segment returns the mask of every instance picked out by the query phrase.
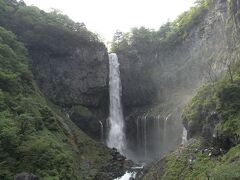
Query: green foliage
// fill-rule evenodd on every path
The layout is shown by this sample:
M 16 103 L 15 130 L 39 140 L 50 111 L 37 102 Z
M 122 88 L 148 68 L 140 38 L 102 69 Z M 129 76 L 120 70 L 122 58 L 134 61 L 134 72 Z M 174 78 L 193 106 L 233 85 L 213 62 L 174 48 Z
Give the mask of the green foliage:
M 0 179 L 8 180 L 12 179 L 17 173 L 26 172 L 34 173 L 42 179 L 50 180 L 69 179 L 94 179 L 97 173 L 105 167 L 112 161 L 111 151 L 101 144 L 98 144 L 89 138 L 83 133 L 62 113 L 58 111 L 58 107 L 53 106 L 43 98 L 34 81 L 32 73 L 29 70 L 29 57 L 34 60 L 32 63 L 50 59 L 59 59 L 72 56 L 72 52 L 77 48 L 87 47 L 104 46 L 99 40 L 98 35 L 88 31 L 83 23 L 76 23 L 68 17 L 57 10 L 47 13 L 33 6 L 26 6 L 23 1 L 9 0 L 0 0 L 0 33 Z M 90 117 L 92 114 L 86 107 L 76 107 L 78 112 L 81 116 Z M 16 37 L 12 32 L 22 41 L 28 50 L 26 50 L 22 43 L 18 42 Z
M 239 130 L 240 126 L 240 116 L 239 112 L 240 106 L 240 81 L 239 77 L 240 75 L 238 71 L 236 71 L 233 77 L 233 81 L 232 83 L 227 75 L 224 79 L 216 83 L 213 87 L 209 85 L 202 88 L 197 93 L 191 101 L 185 108 L 183 115 L 184 122 L 189 125 L 194 124 L 199 127 L 200 130 L 207 123 L 213 124 L 216 119 L 211 119 L 212 112 L 216 112 L 219 119 L 221 119 L 218 124 L 215 128 L 220 139 L 227 139 L 231 141 L 231 143 L 235 144 L 240 142 L 240 134 Z
M 207 13 L 209 5 L 209 0 L 201 0 L 196 2 L 196 5 L 189 10 L 190 11 L 185 12 L 179 16 L 176 20 L 172 22 L 168 22 L 162 26 L 160 28 L 158 31 L 156 31 L 142 27 L 138 28 L 133 28 L 130 33 L 116 32 L 113 38 L 112 47 L 111 51 L 115 52 L 122 51 L 126 49 L 131 50 L 135 50 L 139 53 L 147 53 L 152 54 L 150 53 L 156 52 L 164 48 L 164 50 L 169 49 L 184 41 L 187 37 L 192 29 L 201 22 L 205 14 Z
M 26 50 L 22 44 L 16 41 L 16 38 L 14 34 L 10 32 L 5 30 L 1 27 L 0 28 L 0 81 L 0 88 L 4 91 L 10 92 L 13 93 L 19 93 L 24 85 L 32 87 L 31 86 L 32 76 L 29 70 L 28 69 L 26 55 Z
M 0 0 L 0 26 L 1 26 L 15 33 L 28 49 L 29 57 L 35 60 L 30 63 L 37 63 L 49 59 L 58 59 L 70 57 L 75 50 L 84 46 L 91 47 L 97 45 L 103 46 L 97 35 L 87 30 L 84 23 L 76 23 L 67 16 L 62 14 L 59 10 L 52 10 L 51 12 L 47 13 L 34 6 L 27 6 L 21 1 L 17 2 L 16 0 Z M 6 78 L 12 78 L 12 81 L 8 81 L 10 84 L 5 87 L 6 90 L 13 89 L 18 91 L 18 93 L 24 89 L 25 91 L 29 92 L 32 85 L 28 83 L 32 82 L 32 74 L 29 73 L 27 65 L 21 62 L 26 61 L 26 50 L 19 41 L 16 44 L 16 38 L 14 34 L 8 31 L 4 31 L 0 28 L 0 70 L 2 70 L 0 77 L 3 83 Z M 24 82 L 25 86 L 22 90 L 21 86 L 20 82 Z M 9 70 L 15 72 L 10 77 Z M 41 81 L 40 77 L 38 80 Z M 15 91 L 11 93 L 16 93 Z
M 26 56 L 26 51 L 22 44 L 17 41 L 15 36 L 12 33 L 0 28 L 0 38 L 1 36 L 0 48 L 0 115 L 0 179 L 12 179 L 15 174 L 20 172 L 27 171 L 32 172 L 41 177 L 58 177 L 58 179 L 69 179 L 69 176 L 74 176 L 74 168 L 72 164 L 72 158 L 71 151 L 62 143 L 60 139 L 54 139 L 53 132 L 61 130 L 57 123 L 57 119 L 53 112 L 49 109 L 39 95 L 37 90 L 34 85 L 31 73 L 28 69 Z
M 188 145 L 188 148 L 181 147 L 178 150 L 166 157 L 166 167 L 164 171 L 163 179 L 180 179 L 178 178 L 186 179 L 190 179 L 199 178 L 199 174 L 203 173 L 207 170 L 208 166 L 209 165 L 206 165 L 209 159 L 208 154 L 200 154 L 202 153 L 195 154 L 194 151 L 195 151 L 201 147 L 202 141 L 201 139 L 198 139 Z M 192 165 L 188 164 L 190 159 L 193 161 Z
M 227 154 L 225 154 L 222 158 L 222 163 L 221 163 L 215 168 L 214 169 L 211 174 L 211 177 L 214 177 L 212 178 L 218 180 L 233 179 L 239 179 L 240 177 L 240 163 L 239 159 L 240 155 L 240 145 L 237 145 L 237 146 L 230 149 Z
M 12 175 L 12 171 L 14 171 L 16 166 L 17 160 L 15 156 L 12 156 L 12 154 L 17 154 L 17 147 L 19 146 L 20 142 L 19 137 L 17 133 L 18 132 L 18 128 L 14 122 L 11 118 L 11 114 L 7 112 L 5 112 L 0 114 L 1 121 L 0 122 L 0 170 L 1 168 L 0 174 L 0 178 L 3 179 L 11 179 L 13 174 Z
M 3 91 L 7 91 L 12 92 L 18 90 L 18 82 L 17 75 L 11 73 L 11 75 L 9 72 L 9 74 L 2 72 L 0 72 L 0 87 Z
M 13 0 L 9 1 L 5 0 L 0 0 L 0 11 L 2 8 L 2 13 L 0 13 L 0 25 L 9 29 L 21 37 L 22 40 L 29 46 L 36 46 L 38 40 L 45 40 L 45 45 L 51 44 L 62 45 L 58 42 L 65 43 L 65 49 L 67 46 L 74 46 L 83 42 L 85 43 L 98 42 L 99 40 L 98 35 L 88 31 L 84 23 L 76 23 L 67 16 L 62 14 L 59 10 L 53 9 L 51 12 L 47 13 L 34 6 L 26 6 L 24 3 Z M 59 39 L 55 39 L 56 36 Z
M 34 172 L 40 176 L 46 178 L 69 179 L 74 178 L 74 170 L 72 165 L 73 161 L 72 157 L 67 148 L 64 147 L 62 143 L 58 143 L 60 142 L 52 136 L 45 133 L 43 133 L 39 136 L 35 136 L 31 137 L 26 141 L 23 142 L 19 148 L 19 150 L 23 157 L 24 157 L 21 163 L 21 168 L 28 172 Z
M 56 180 L 63 179 L 93 179 L 99 170 L 107 166 L 111 159 L 110 150 L 101 144 L 98 144 L 89 138 L 83 133 L 62 113 L 58 109 L 58 107 L 52 105 L 44 99 L 33 81 L 32 74 L 28 68 L 27 52 L 22 43 L 18 42 L 14 34 L 0 27 L 0 179 L 9 180 L 13 179 L 17 173 L 26 172 L 30 172 L 35 174 L 42 179 Z M 76 112 L 83 116 L 90 117 L 91 113 L 88 109 L 82 106 L 75 106 Z
M 123 32 L 117 30 L 114 35 L 113 37 L 113 41 L 111 47 L 111 52 L 115 52 L 119 49 L 124 48 L 128 46 L 128 34 L 124 34 Z
M 240 105 L 240 81 L 235 79 L 233 83 L 225 83 L 221 85 L 222 89 L 222 90 L 218 92 L 219 104 L 219 108 L 223 121 L 222 125 L 218 127 L 220 135 L 228 137 L 232 139 L 234 139 L 232 143 L 240 142 L 240 130 L 239 132 L 240 124 L 240 111 L 239 113 Z
M 239 156 L 240 148 L 239 144 L 240 140 L 240 115 L 239 111 L 240 107 L 240 81 L 239 62 L 237 62 L 232 70 L 233 78 L 231 79 L 228 74 L 213 85 L 206 85 L 199 89 L 192 99 L 185 108 L 183 114 L 183 118 L 184 122 L 188 127 L 191 132 L 190 137 L 195 138 L 199 136 L 204 136 L 205 140 L 198 143 L 191 141 L 186 147 L 181 147 L 177 150 L 164 158 L 165 164 L 163 169 L 161 169 L 162 173 L 162 179 L 212 179 L 221 180 L 228 179 L 232 180 L 240 178 L 240 161 Z M 208 153 L 204 153 L 202 150 L 210 146 L 217 149 L 221 148 L 225 148 L 226 152 L 222 151 L 223 152 L 213 157 L 209 157 Z M 206 137 L 203 130 L 205 127 L 212 128 L 216 134 L 216 136 L 213 141 L 209 141 L 212 137 L 212 135 Z M 156 172 L 160 170 L 155 168 L 151 169 L 146 177 L 149 178 L 156 177 Z M 191 166 L 189 163 L 189 158 L 193 159 Z
M 49 128 L 48 129 L 53 131 L 58 130 L 57 120 L 52 111 L 47 107 L 43 107 L 40 111 L 42 118 L 43 124 L 44 122 L 45 127 Z
M 208 152 L 201 151 L 206 147 L 205 141 L 199 139 L 192 139 L 190 143 L 186 146 L 180 147 L 175 151 L 168 155 L 162 160 L 161 160 L 154 166 L 150 170 L 144 178 L 144 180 L 163 179 L 169 180 L 182 179 L 186 180 L 199 179 L 208 180 L 206 179 L 217 180 L 223 180 L 228 179 L 230 180 L 239 179 L 240 175 L 239 171 L 239 167 L 240 160 L 239 158 L 240 146 L 232 147 L 226 154 L 215 157 L 209 157 Z M 160 170 L 161 175 L 160 177 L 157 175 Z M 190 165 L 190 158 L 193 161 Z M 164 167 L 163 164 L 164 161 Z

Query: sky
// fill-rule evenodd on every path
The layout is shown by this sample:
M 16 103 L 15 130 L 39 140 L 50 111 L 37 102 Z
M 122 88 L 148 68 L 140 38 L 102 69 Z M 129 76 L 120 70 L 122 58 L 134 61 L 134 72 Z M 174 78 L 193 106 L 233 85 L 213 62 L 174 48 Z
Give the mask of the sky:
M 34 5 L 46 11 L 50 11 L 52 8 L 60 10 L 64 14 L 68 15 L 72 19 L 77 22 L 84 22 L 86 26 L 89 30 L 98 34 L 102 37 L 105 42 L 111 41 L 114 33 L 118 30 L 125 32 L 129 32 L 131 28 L 144 26 L 151 29 L 159 29 L 160 26 L 168 21 L 174 20 L 178 15 L 187 10 L 194 5 L 195 0 L 128 0 L 24 0 L 27 5 Z

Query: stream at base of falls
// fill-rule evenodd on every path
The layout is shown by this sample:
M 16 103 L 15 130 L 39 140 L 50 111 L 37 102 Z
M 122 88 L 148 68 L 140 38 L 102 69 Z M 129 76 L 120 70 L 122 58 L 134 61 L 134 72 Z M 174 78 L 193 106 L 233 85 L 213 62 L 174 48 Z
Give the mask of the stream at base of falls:
M 135 178 L 136 174 L 136 172 L 126 172 L 122 177 L 114 179 L 115 180 L 129 180 L 131 178 Z
M 144 167 L 144 165 L 140 166 L 136 166 L 131 168 L 131 170 L 124 172 L 126 173 L 122 176 L 114 179 L 115 180 L 131 180 L 132 177 L 134 180 L 143 169 Z

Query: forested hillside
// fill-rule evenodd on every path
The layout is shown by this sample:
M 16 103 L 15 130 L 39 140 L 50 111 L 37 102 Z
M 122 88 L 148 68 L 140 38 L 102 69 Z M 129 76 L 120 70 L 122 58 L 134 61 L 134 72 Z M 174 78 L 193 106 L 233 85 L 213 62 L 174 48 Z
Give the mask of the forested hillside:
M 105 56 L 105 49 L 104 45 L 100 43 L 95 35 L 86 29 L 83 24 L 75 23 L 66 16 L 56 11 L 47 13 L 35 7 L 28 7 L 22 1 L 18 2 L 13 0 L 0 0 L 0 26 L 0 48 L 0 137 L 0 179 L 7 180 L 13 179 L 16 174 L 24 172 L 32 173 L 41 179 L 111 179 L 122 174 L 124 158 L 114 151 L 110 150 L 102 144 L 96 142 L 83 133 L 69 118 L 61 106 L 68 103 L 68 100 L 62 101 L 60 97 L 53 96 L 50 92 L 49 86 L 47 91 L 44 91 L 46 79 L 51 81 L 50 86 L 56 86 L 51 79 L 50 75 L 45 73 L 41 76 L 37 73 L 39 70 L 39 64 L 43 64 L 52 58 L 59 59 L 59 64 L 62 57 L 68 56 L 72 49 L 77 47 L 91 51 L 91 47 L 102 49 L 103 54 L 98 56 Z M 90 61 L 95 58 L 85 53 L 85 59 Z M 39 91 L 38 84 L 43 91 Z M 65 93 L 61 89 L 61 93 Z
M 15 0 L 1 0 L 0 9 L 0 25 L 14 32 L 24 44 L 28 50 L 30 59 L 31 69 L 33 71 L 34 77 L 40 89 L 48 99 L 57 104 L 68 113 L 71 117 L 87 134 L 99 141 L 101 130 L 100 132 L 99 120 L 103 121 L 107 118 L 108 110 L 108 61 L 107 50 L 104 44 L 99 40 L 97 35 L 89 31 L 83 23 L 74 23 L 68 16 L 61 14 L 57 9 L 47 13 L 34 6 L 26 6 L 21 0 L 18 4 Z
M 113 101 L 117 99 L 117 111 L 123 107 L 122 127 L 119 131 L 124 145 L 123 153 L 136 162 L 147 164 L 144 168 L 134 167 L 138 173 L 136 179 L 152 180 L 165 179 L 201 179 L 232 180 L 240 178 L 240 144 L 240 70 L 240 40 L 240 0 L 200 0 L 188 11 L 180 15 L 175 21 L 166 23 L 156 31 L 145 27 L 134 28 L 129 32 L 118 32 L 114 35 L 111 52 L 117 52 L 113 57 L 116 73 L 111 76 L 118 76 L 118 97 L 113 96 Z M 0 179 L 12 180 L 18 174 L 23 172 L 32 173 L 42 180 L 64 179 L 95 180 L 111 180 L 120 176 L 133 165 L 133 161 L 128 161 L 114 149 L 109 149 L 104 145 L 109 139 L 109 76 L 109 61 L 107 48 L 97 35 L 88 30 L 84 23 L 76 23 L 67 16 L 54 9 L 48 13 L 34 6 L 28 6 L 21 0 L 0 0 Z M 187 142 L 183 135 L 187 129 Z

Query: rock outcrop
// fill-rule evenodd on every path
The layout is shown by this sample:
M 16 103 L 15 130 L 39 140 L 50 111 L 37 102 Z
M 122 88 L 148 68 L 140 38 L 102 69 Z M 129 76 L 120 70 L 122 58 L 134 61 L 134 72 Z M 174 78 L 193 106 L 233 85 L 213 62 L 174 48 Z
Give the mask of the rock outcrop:
M 50 101 L 60 106 L 70 116 L 74 115 L 74 120 L 87 134 L 96 139 L 99 139 L 101 135 L 99 120 L 103 121 L 107 118 L 108 110 L 108 59 L 107 50 L 104 44 L 98 39 L 97 35 L 87 30 L 83 23 L 76 23 L 64 15 L 57 11 L 53 11 L 49 13 L 44 12 L 36 7 L 28 6 L 21 2 L 19 3 L 14 0 L 3 1 L 1 9 L 1 15 L 5 16 L 0 19 L 0 25 L 15 33 L 24 44 L 28 50 L 31 61 L 31 68 L 33 72 L 35 80 L 43 93 Z M 85 109 L 90 112 L 91 116 L 86 118 Z M 83 107 L 80 111 L 74 112 L 79 106 Z
M 181 42 L 177 42 L 169 47 L 160 46 L 150 53 L 138 51 L 138 49 L 122 49 L 118 51 L 121 68 L 121 74 L 123 85 L 123 101 L 125 117 L 127 125 L 127 134 L 130 138 L 130 143 L 132 147 L 138 147 L 137 143 L 147 141 L 149 145 L 140 145 L 139 149 L 147 148 L 147 151 L 152 149 L 151 144 L 162 142 L 158 139 L 150 138 L 153 131 L 157 131 L 156 123 L 160 124 L 162 131 L 165 120 L 172 125 L 163 131 L 167 132 L 164 136 L 170 137 L 169 142 L 165 145 L 168 150 L 172 149 L 179 144 L 182 134 L 182 123 L 181 114 L 183 107 L 191 96 L 194 90 L 204 83 L 214 83 L 226 70 L 228 65 L 236 59 L 238 55 L 234 52 L 235 44 L 234 35 L 239 24 L 230 21 L 240 21 L 236 18 L 232 18 L 234 13 L 233 9 L 238 5 L 237 1 L 232 1 L 231 4 L 225 0 L 219 1 L 210 1 L 207 9 L 199 16 L 200 20 L 191 29 Z M 139 133 L 148 133 L 140 136 L 140 140 L 134 137 L 139 137 L 138 133 L 135 129 L 144 129 Z M 145 119 L 138 128 L 139 119 Z M 151 154 L 149 158 L 154 158 Z M 161 150 L 157 147 L 157 151 Z M 175 114 L 173 118 L 172 114 Z
M 108 115 L 108 106 L 109 102 L 108 91 L 108 56 L 106 47 L 102 43 L 96 42 L 92 42 L 82 43 L 80 38 L 79 43 L 74 47 L 67 48 L 66 53 L 60 50 L 56 53 L 51 53 L 47 54 L 45 49 L 39 48 L 31 48 L 31 46 L 38 46 L 40 42 L 30 46 L 33 71 L 37 82 L 42 92 L 53 102 L 62 107 L 65 112 L 69 114 L 70 118 L 85 132 L 94 139 L 100 140 L 101 136 L 101 131 L 99 121 L 105 122 Z M 65 44 L 68 46 L 73 46 L 70 44 Z M 56 37 L 56 42 L 59 37 Z
M 88 44 L 84 44 L 79 43 L 79 45 L 70 49 L 71 50 L 65 53 L 68 53 L 63 55 L 62 52 L 58 52 L 58 54 L 49 53 L 47 56 L 44 49 L 35 49 L 30 52 L 32 57 L 34 74 L 39 85 L 44 94 L 55 103 L 64 105 L 69 106 L 67 105 L 79 104 L 84 106 L 97 107 L 103 105 L 107 106 L 108 102 L 107 100 L 108 94 L 108 60 L 107 51 L 104 45 L 100 43 L 95 42 L 91 42 Z

